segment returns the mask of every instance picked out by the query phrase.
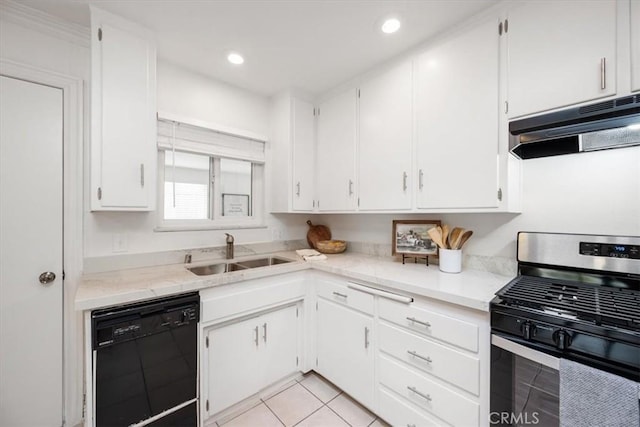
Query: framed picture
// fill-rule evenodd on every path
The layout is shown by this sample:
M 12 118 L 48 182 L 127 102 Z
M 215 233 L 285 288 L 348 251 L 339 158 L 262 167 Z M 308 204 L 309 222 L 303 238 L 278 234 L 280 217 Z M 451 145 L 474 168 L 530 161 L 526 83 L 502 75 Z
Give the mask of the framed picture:
M 441 224 L 440 220 L 393 220 L 393 227 L 392 255 L 403 255 L 403 262 L 405 257 L 425 257 L 438 254 L 438 247 L 432 240 L 428 234 L 428 230 Z
M 249 195 L 245 194 L 240 194 L 222 193 L 222 216 L 250 216 L 249 201 Z

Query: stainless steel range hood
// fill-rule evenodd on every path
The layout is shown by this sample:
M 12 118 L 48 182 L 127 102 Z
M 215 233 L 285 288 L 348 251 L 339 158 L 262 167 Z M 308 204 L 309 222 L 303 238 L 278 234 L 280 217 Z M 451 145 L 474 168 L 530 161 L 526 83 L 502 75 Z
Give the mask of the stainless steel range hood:
M 522 159 L 528 159 L 574 153 L 640 145 L 640 95 L 634 95 L 585 106 L 573 108 L 533 117 L 513 121 L 509 123 L 510 141 L 510 149 L 513 154 Z

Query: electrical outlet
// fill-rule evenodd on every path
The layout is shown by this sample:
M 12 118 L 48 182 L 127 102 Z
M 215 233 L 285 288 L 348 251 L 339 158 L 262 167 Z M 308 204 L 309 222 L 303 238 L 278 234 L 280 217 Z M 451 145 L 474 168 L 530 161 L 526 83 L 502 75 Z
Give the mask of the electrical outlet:
M 118 233 L 113 234 L 112 251 L 114 253 L 122 253 L 128 251 L 128 238 L 126 234 Z

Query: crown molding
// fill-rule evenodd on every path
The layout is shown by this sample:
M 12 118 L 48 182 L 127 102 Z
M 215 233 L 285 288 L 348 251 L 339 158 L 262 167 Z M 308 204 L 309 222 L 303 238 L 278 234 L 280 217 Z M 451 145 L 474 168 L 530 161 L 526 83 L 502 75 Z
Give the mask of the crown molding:
M 0 18 L 49 35 L 68 42 L 84 47 L 90 47 L 90 28 L 67 21 L 52 15 L 10 0 L 0 0 Z

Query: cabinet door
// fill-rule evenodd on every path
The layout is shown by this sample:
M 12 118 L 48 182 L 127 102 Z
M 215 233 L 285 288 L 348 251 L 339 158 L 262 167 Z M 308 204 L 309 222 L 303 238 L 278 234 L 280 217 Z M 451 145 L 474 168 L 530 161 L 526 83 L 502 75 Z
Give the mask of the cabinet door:
M 111 14 L 92 8 L 92 141 L 92 210 L 154 210 L 157 152 L 155 141 L 156 87 L 156 50 L 149 34 L 146 30 Z
M 369 407 L 373 407 L 374 385 L 374 355 L 372 341 L 373 319 L 356 311 L 319 298 L 317 314 L 317 371 L 357 400 Z
M 258 317 L 221 327 L 216 327 L 205 330 L 205 353 L 203 359 L 203 363 L 205 370 L 203 380 L 205 384 L 204 409 L 205 417 L 212 415 L 250 396 L 259 390 L 262 382 L 260 372 L 258 368 L 260 361 L 260 325 Z
M 616 94 L 616 0 L 589 0 L 585 1 L 559 1 L 527 2 L 509 12 L 508 21 L 508 87 L 509 117 L 515 117 L 605 97 Z
M 498 203 L 497 192 L 498 188 L 497 179 L 499 107 L 499 36 L 497 30 L 498 20 L 494 19 L 479 25 L 462 34 L 419 55 L 415 60 L 416 86 L 415 108 L 417 167 L 417 208 L 477 208 L 496 207 Z
M 412 147 L 412 62 L 405 62 L 389 71 L 370 80 L 361 86 L 359 93 L 359 206 L 360 210 L 411 209 L 411 195 L 409 179 L 412 161 L 411 151 Z
M 260 317 L 260 336 L 262 375 L 263 373 L 261 388 L 266 387 L 287 376 L 293 373 L 297 370 L 298 360 L 298 342 L 299 332 L 297 314 L 298 310 L 296 306 L 290 306 Z
M 317 118 L 317 180 L 316 185 L 319 211 L 347 211 L 354 210 L 356 206 L 355 185 L 356 122 L 356 89 L 351 89 L 319 105 L 319 114 Z
M 292 209 L 295 211 L 312 211 L 314 208 L 315 192 L 314 184 L 315 148 L 315 128 L 314 105 L 297 99 L 292 99 L 292 106 L 293 172 L 293 190 Z
M 632 1 L 630 6 L 631 46 L 631 85 L 632 91 L 640 91 L 640 2 L 636 1 Z

